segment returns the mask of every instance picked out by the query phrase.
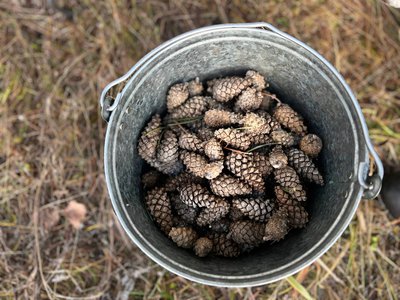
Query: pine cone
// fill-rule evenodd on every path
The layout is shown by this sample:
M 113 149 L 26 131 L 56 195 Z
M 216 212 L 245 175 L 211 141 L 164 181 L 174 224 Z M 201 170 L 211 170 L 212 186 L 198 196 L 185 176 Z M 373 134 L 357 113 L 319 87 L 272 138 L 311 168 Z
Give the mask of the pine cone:
M 288 162 L 288 158 L 284 152 L 281 146 L 275 146 L 271 151 L 269 155 L 269 161 L 272 167 L 278 169 L 287 166 Z
M 281 125 L 287 128 L 291 131 L 299 135 L 304 136 L 307 132 L 307 127 L 304 125 L 302 117 L 288 105 L 286 104 L 281 104 L 276 107 L 274 112 L 274 116 L 278 121 Z
M 193 224 L 195 221 L 197 217 L 198 213 L 198 209 L 194 207 L 190 206 L 186 204 L 180 199 L 179 195 L 173 195 L 170 197 L 171 201 L 172 207 L 180 218 L 185 222 L 188 224 Z
M 186 204 L 193 207 L 202 207 L 213 208 L 221 204 L 220 202 L 224 200 L 223 199 L 212 194 L 204 187 L 201 184 L 191 183 L 181 188 L 180 193 L 180 199 Z
M 257 91 L 261 91 L 267 87 L 268 86 L 266 83 L 264 76 L 263 76 L 259 73 L 258 72 L 253 70 L 250 70 L 246 72 L 246 74 L 245 78 L 249 79 L 251 81 L 252 85 Z
M 148 162 L 150 165 L 159 171 L 165 174 L 170 175 L 176 175 L 183 171 L 183 166 L 181 162 L 178 160 L 172 160 L 168 162 L 162 163 L 161 162 L 157 160 L 153 160 Z
M 142 132 L 138 144 L 138 152 L 141 158 L 148 162 L 152 161 L 156 158 L 157 150 L 158 143 L 161 137 L 161 117 L 157 114 L 152 117 L 152 118 L 146 126 Z
M 234 174 L 242 179 L 258 191 L 264 191 L 264 181 L 262 173 L 260 168 L 254 163 L 254 159 L 252 154 L 243 154 L 232 152 L 227 155 L 225 162 L 227 168 Z
M 171 111 L 182 104 L 187 100 L 189 96 L 188 83 L 179 83 L 174 85 L 169 89 L 167 97 L 167 107 L 168 111 Z
M 253 152 L 252 154 L 253 158 L 252 159 L 254 164 L 260 171 L 262 175 L 263 176 L 267 176 L 272 173 L 273 168 L 272 167 L 269 161 L 269 160 L 268 156 L 262 154 L 257 152 Z
M 206 142 L 204 146 L 204 151 L 208 158 L 213 161 L 218 160 L 222 160 L 224 159 L 224 155 L 222 147 L 220 143 L 214 138 L 212 138 Z
M 255 221 L 264 222 L 270 217 L 275 205 L 273 201 L 268 199 L 264 200 L 261 198 L 247 198 L 241 199 L 237 198 L 232 201 L 232 207 L 238 209 L 246 216 L 250 219 Z
M 210 224 L 222 218 L 229 212 L 229 208 L 230 206 L 228 202 L 224 200 L 220 200 L 216 201 L 214 206 L 211 208 L 204 208 L 200 213 L 196 220 L 197 224 L 200 226 L 205 226 Z
M 280 209 L 275 212 L 267 222 L 265 226 L 265 230 L 263 240 L 266 241 L 278 241 L 284 238 L 284 236 L 288 233 L 289 229 L 289 222 L 287 213 L 285 209 Z
M 183 150 L 182 152 L 181 150 L 180 158 L 185 166 L 186 166 L 188 171 L 194 175 L 199 177 L 204 178 L 205 174 L 205 168 L 208 163 L 205 157 L 196 153 L 188 151 Z
M 309 157 L 305 153 L 300 150 L 294 148 L 288 151 L 288 156 L 289 164 L 295 169 L 300 176 L 309 180 L 310 181 L 322 186 L 324 185 L 324 181 L 320 173 L 317 168 Z
M 204 151 L 204 142 L 198 138 L 195 134 L 189 133 L 182 133 L 179 137 L 179 147 L 183 149 L 184 149 L 201 153 Z
M 220 109 L 211 109 L 207 111 L 206 111 L 204 115 L 204 121 L 207 126 L 212 127 L 222 127 L 238 123 L 240 120 L 242 116 L 238 114 L 226 110 Z
M 295 143 L 295 141 L 294 136 L 287 132 L 283 130 L 274 130 L 270 135 L 270 136 L 274 142 L 281 145 L 285 147 L 290 147 L 294 145 Z
M 296 201 L 297 203 L 297 200 L 293 199 L 293 198 L 289 193 L 285 192 L 284 188 L 278 185 L 276 185 L 274 189 L 274 190 L 278 204 L 279 204 L 279 206 L 291 205 L 295 202 L 292 201 Z
M 190 183 L 196 183 L 201 184 L 205 180 L 192 174 L 188 172 L 183 172 L 176 176 L 172 176 L 168 177 L 164 186 L 167 192 L 177 191 L 178 190 L 184 186 Z
M 226 197 L 251 194 L 252 190 L 251 186 L 243 182 L 239 179 L 225 174 L 221 174 L 221 175 L 214 179 L 210 181 L 210 187 L 213 193 L 219 196 Z
M 220 79 L 215 82 L 212 87 L 213 98 L 221 102 L 227 102 L 240 94 L 245 89 L 250 86 L 251 82 L 250 80 L 239 77 L 225 77 L 227 78 Z
M 200 81 L 198 77 L 195 78 L 195 79 L 188 82 L 188 90 L 189 94 L 191 97 L 201 95 L 204 89 L 203 85 Z
M 263 97 L 262 93 L 254 88 L 249 87 L 241 93 L 238 99 L 235 103 L 234 110 L 237 111 L 241 110 L 244 111 L 253 111 L 258 109 L 262 103 Z
M 271 131 L 273 131 L 281 129 L 281 127 L 280 123 L 267 112 L 262 110 L 257 110 L 255 113 L 264 118 L 267 122 L 267 123 L 271 129 Z
M 183 103 L 183 104 L 176 108 L 171 112 L 171 118 L 176 119 L 191 118 L 195 117 L 200 116 L 205 112 L 207 108 L 207 104 L 206 97 L 199 96 L 195 96 L 195 97 L 190 98 Z
M 237 243 L 236 243 L 230 239 L 227 238 L 226 234 L 222 234 L 214 233 L 209 236 L 213 243 L 213 251 L 216 255 L 226 257 L 236 257 L 240 255 L 240 249 Z
M 269 133 L 271 129 L 266 119 L 263 117 L 255 113 L 247 113 L 242 119 L 239 123 L 243 124 L 243 128 L 248 134 L 253 135 L 268 134 Z
M 170 230 L 169 235 L 169 237 L 180 247 L 189 249 L 193 247 L 198 238 L 198 236 L 196 232 L 193 228 L 189 227 L 174 227 Z
M 159 146 L 157 154 L 158 160 L 159 162 L 164 163 L 176 162 L 179 158 L 178 147 L 178 141 L 176 136 L 174 132 L 170 130 L 166 130 L 163 135 L 161 142 Z
M 299 148 L 307 155 L 314 157 L 318 156 L 318 155 L 322 149 L 323 143 L 322 145 L 322 141 L 317 135 L 313 134 L 306 134 L 300 141 Z
M 224 163 L 223 160 L 219 160 L 221 161 L 214 161 L 207 164 L 204 169 L 204 177 L 207 179 L 211 180 L 217 178 L 221 173 L 224 167 Z
M 235 222 L 236 221 L 242 220 L 244 217 L 244 215 L 241 210 L 232 206 L 231 208 L 228 216 L 230 220 Z
M 202 117 L 197 117 L 201 119 L 193 120 L 189 122 L 184 125 L 188 130 L 194 133 L 198 133 L 198 131 L 206 127 L 205 123 Z
M 251 137 L 251 141 L 252 145 L 255 145 L 272 144 L 273 142 L 269 135 L 270 134 L 259 134 L 255 135 L 252 135 Z
M 224 217 L 219 220 L 215 221 L 209 225 L 209 229 L 214 232 L 219 233 L 226 233 L 229 231 L 230 221 L 228 218 Z
M 222 141 L 235 148 L 242 150 L 247 150 L 249 147 L 251 143 L 251 138 L 249 135 L 242 131 L 237 129 L 231 128 L 228 128 L 224 129 L 220 129 L 214 132 L 214 135 L 217 139 Z
M 299 201 L 306 201 L 306 196 L 302 186 L 300 182 L 300 180 L 294 169 L 288 166 L 285 167 L 280 169 L 276 169 L 274 170 L 275 180 L 281 186 L 296 199 Z
M 194 251 L 196 255 L 200 257 L 204 257 L 208 255 L 211 252 L 213 248 L 213 244 L 212 240 L 206 237 L 200 237 L 196 242 L 194 246 Z
M 207 127 L 203 127 L 205 128 L 200 128 L 197 132 L 198 137 L 202 139 L 203 141 L 207 141 L 213 138 L 214 138 L 214 131 L 211 129 Z
M 288 216 L 289 225 L 294 228 L 303 228 L 308 222 L 308 214 L 304 207 L 300 205 L 292 205 L 290 206 L 283 206 L 281 207 L 285 209 Z
M 251 221 L 244 220 L 242 221 L 233 222 L 230 227 L 230 233 L 226 236 L 239 244 L 245 244 L 251 246 L 257 246 L 263 242 L 264 230 L 265 225 L 264 224 Z
M 155 188 L 147 193 L 145 198 L 146 204 L 151 215 L 154 219 L 156 223 L 160 226 L 161 230 L 167 234 L 168 234 L 172 227 L 172 214 L 170 201 L 166 192 L 164 188 Z
M 155 170 L 151 170 L 142 175 L 142 183 L 145 189 L 151 189 L 155 187 L 158 183 L 161 176 L 161 173 Z

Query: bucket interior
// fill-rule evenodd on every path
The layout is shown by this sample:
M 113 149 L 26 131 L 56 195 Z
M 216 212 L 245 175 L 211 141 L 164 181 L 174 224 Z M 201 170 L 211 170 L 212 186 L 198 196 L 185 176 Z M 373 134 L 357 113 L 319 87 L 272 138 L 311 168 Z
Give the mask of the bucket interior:
M 271 33 L 254 29 L 233 29 L 204 33 L 184 39 L 159 53 L 141 68 L 128 84 L 124 95 L 110 122 L 107 135 L 105 162 L 108 184 L 114 208 L 127 232 L 148 255 L 167 268 L 188 278 L 207 283 L 219 285 L 252 285 L 272 281 L 299 269 L 325 251 L 347 225 L 359 201 L 361 190 L 357 182 L 357 172 L 360 162 L 366 160 L 366 152 L 360 138 L 360 125 L 355 121 L 355 112 L 348 94 L 336 76 L 319 60 L 307 50 L 296 44 Z M 272 91 L 284 102 L 288 103 L 303 116 L 311 133 L 315 133 L 322 138 L 324 145 L 318 164 L 327 184 L 323 187 L 314 186 L 310 189 L 307 210 L 310 215 L 310 221 L 305 229 L 293 230 L 282 242 L 267 244 L 249 253 L 233 259 L 214 257 L 198 258 L 189 250 L 179 248 L 158 229 L 145 208 L 140 182 L 143 163 L 137 152 L 136 145 L 140 132 L 155 112 L 166 112 L 165 98 L 168 88 L 174 83 L 190 80 L 198 76 L 203 80 L 225 75 L 244 74 L 247 69 L 255 69 L 266 77 Z

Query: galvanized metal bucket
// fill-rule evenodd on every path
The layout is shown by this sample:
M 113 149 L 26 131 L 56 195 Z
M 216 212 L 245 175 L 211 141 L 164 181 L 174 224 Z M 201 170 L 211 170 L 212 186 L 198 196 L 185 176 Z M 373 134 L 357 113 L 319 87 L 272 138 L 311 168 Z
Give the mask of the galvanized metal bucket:
M 210 285 L 231 287 L 252 286 L 270 283 L 290 275 L 310 264 L 327 251 L 347 227 L 355 212 L 362 196 L 372 199 L 379 193 L 383 175 L 383 166 L 370 141 L 366 124 L 360 108 L 352 92 L 339 73 L 317 52 L 298 40 L 266 23 L 228 24 L 207 27 L 185 33 L 163 44 L 146 55 L 124 76 L 110 83 L 103 91 L 100 100 L 103 116 L 108 123 L 105 144 L 104 162 L 107 185 L 114 210 L 127 234 L 138 247 L 152 259 L 165 268 L 188 279 Z M 249 69 L 254 69 L 266 76 L 273 91 L 302 114 L 308 122 L 310 130 L 321 136 L 324 142 L 324 149 L 321 156 L 321 167 L 326 179 L 326 186 L 312 190 L 308 209 L 312 217 L 306 228 L 293 232 L 284 241 L 271 245 L 266 245 L 248 254 L 235 259 L 228 259 L 215 257 L 199 258 L 189 251 L 176 247 L 155 225 L 146 210 L 140 185 L 142 162 L 137 153 L 136 144 L 141 130 L 154 113 L 165 111 L 165 98 L 167 90 L 172 84 L 199 76 L 201 80 L 231 74 L 240 74 Z M 125 82 L 124 89 L 113 98 L 108 95 L 111 88 Z M 369 155 L 374 159 L 376 173 L 369 178 L 368 173 L 370 164 Z

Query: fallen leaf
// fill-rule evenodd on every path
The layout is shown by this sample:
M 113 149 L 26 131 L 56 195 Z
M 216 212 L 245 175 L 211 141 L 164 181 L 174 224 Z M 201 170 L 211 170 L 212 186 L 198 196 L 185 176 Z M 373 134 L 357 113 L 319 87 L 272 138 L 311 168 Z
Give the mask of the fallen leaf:
M 45 231 L 50 230 L 55 226 L 57 225 L 60 219 L 60 213 L 58 208 L 45 208 L 40 214 L 40 220 L 41 226 Z
M 64 216 L 75 229 L 79 229 L 81 226 L 83 221 L 84 221 L 87 211 L 86 207 L 85 205 L 74 200 L 73 200 L 68 203 L 68 205 L 64 210 Z

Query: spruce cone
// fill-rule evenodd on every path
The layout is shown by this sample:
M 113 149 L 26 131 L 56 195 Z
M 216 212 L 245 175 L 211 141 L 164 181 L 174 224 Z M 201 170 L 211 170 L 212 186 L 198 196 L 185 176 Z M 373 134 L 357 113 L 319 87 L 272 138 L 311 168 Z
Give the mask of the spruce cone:
M 184 186 L 190 183 L 199 183 L 197 184 L 203 183 L 203 179 L 192 174 L 188 172 L 183 172 L 176 176 L 174 176 L 168 177 L 164 186 L 167 192 L 177 191 L 178 190 Z
M 210 230 L 217 233 L 226 233 L 229 231 L 230 221 L 228 218 L 225 217 L 221 219 L 214 222 L 209 225 Z
M 164 188 L 155 188 L 147 193 L 145 198 L 146 204 L 151 215 L 160 227 L 162 231 L 168 234 L 172 227 L 172 214 L 170 201 L 166 192 Z
M 308 222 L 308 214 L 304 207 L 300 205 L 292 205 L 290 206 L 281 206 L 286 210 L 288 217 L 289 225 L 294 228 L 303 228 Z
M 304 136 L 307 132 L 307 127 L 304 125 L 302 117 L 288 105 L 286 104 L 281 104 L 276 107 L 274 112 L 274 116 L 278 121 L 280 124 L 287 128 L 291 131 L 299 135 Z
M 180 247 L 189 249 L 193 247 L 198 237 L 197 233 L 196 232 L 193 228 L 189 227 L 172 227 L 172 228 L 169 233 L 169 237 Z
M 193 207 L 202 207 L 213 208 L 222 204 L 220 203 L 223 199 L 212 194 L 204 187 L 201 184 L 191 183 L 181 188 L 180 193 L 180 199 L 186 204 Z
M 151 189 L 155 187 L 157 185 L 161 175 L 161 173 L 155 170 L 151 170 L 142 175 L 142 183 L 145 189 Z
M 265 226 L 265 230 L 263 240 L 266 241 L 278 241 L 282 239 L 288 233 L 289 229 L 289 222 L 287 213 L 285 209 L 279 209 L 274 213 L 268 221 Z
M 257 91 L 261 91 L 267 87 L 267 85 L 264 76 L 263 76 L 259 73 L 258 72 L 253 70 L 250 70 L 246 72 L 246 74 L 245 78 L 249 79 L 251 81 L 252 85 Z
M 319 154 L 322 149 L 322 145 L 323 147 L 322 141 L 317 135 L 313 134 L 306 134 L 300 141 L 299 147 L 305 154 L 311 156 L 311 157 L 315 157 Z
M 248 134 L 253 135 L 267 134 L 269 133 L 271 129 L 266 119 L 263 117 L 255 113 L 247 113 L 239 123 L 243 124 L 244 129 Z
M 188 99 L 189 95 L 188 84 L 186 83 L 179 83 L 174 85 L 169 89 L 167 97 L 167 108 L 169 112 L 171 111 L 182 104 Z
M 237 208 L 232 206 L 229 213 L 229 216 L 228 216 L 230 220 L 235 222 L 236 221 L 242 220 L 244 218 L 244 214 L 242 213 L 240 209 Z
M 264 234 L 264 229 L 265 225 L 264 224 L 251 221 L 244 220 L 242 221 L 233 222 L 230 227 L 230 233 L 226 236 L 239 244 L 245 244 L 251 246 L 256 246 L 262 243 Z
M 173 208 L 177 214 L 182 220 L 188 224 L 190 224 L 194 223 L 198 213 L 198 209 L 194 207 L 190 206 L 186 204 L 180 199 L 179 195 L 172 195 L 170 199 L 171 199 L 171 203 Z
M 275 205 L 273 201 L 268 199 L 264 200 L 260 198 L 247 198 L 241 199 L 237 198 L 232 201 L 232 207 L 238 209 L 246 216 L 250 219 L 255 221 L 264 222 L 270 217 Z
M 195 79 L 188 82 L 188 90 L 189 94 L 191 97 L 201 95 L 204 89 L 203 85 L 200 81 L 198 77 L 195 78 Z
M 226 110 L 218 109 L 211 109 L 207 111 L 206 111 L 204 115 L 204 121 L 207 126 L 212 127 L 222 127 L 234 124 L 239 122 L 242 116 L 238 114 Z
M 245 89 L 250 86 L 251 82 L 250 80 L 239 77 L 228 77 L 215 81 L 212 87 L 213 98 L 220 102 L 227 102 L 240 94 Z
M 205 112 L 207 108 L 207 104 L 206 97 L 199 96 L 195 96 L 195 97 L 190 98 L 187 100 L 181 105 L 173 110 L 170 115 L 172 119 L 192 118 L 195 117 L 200 116 Z
M 224 200 L 220 200 L 216 201 L 214 206 L 211 208 L 204 208 L 200 213 L 196 221 L 199 226 L 203 226 L 208 225 L 222 218 L 229 212 L 229 208 L 230 206 L 228 202 Z
M 157 150 L 158 143 L 161 137 L 161 117 L 157 114 L 152 117 L 152 118 L 146 126 L 142 132 L 138 144 L 138 152 L 141 158 L 150 163 L 156 158 Z
M 224 159 L 224 155 L 222 147 L 220 143 L 214 138 L 209 139 L 204 146 L 204 150 L 205 154 L 209 157 L 209 159 L 213 161 L 218 160 L 222 160 Z
M 214 132 L 214 134 L 217 139 L 222 141 L 235 148 L 242 150 L 247 150 L 249 147 L 251 143 L 251 138 L 249 135 L 242 131 L 237 129 L 231 128 L 228 128 L 224 129 L 220 129 Z
M 178 141 L 176 136 L 174 132 L 170 130 L 166 130 L 163 135 L 161 142 L 159 146 L 157 154 L 158 160 L 159 162 L 164 163 L 176 162 L 179 158 L 178 147 Z
M 238 99 L 235 103 L 235 107 L 234 110 L 237 111 L 241 110 L 244 111 L 253 111 L 258 109 L 262 103 L 263 97 L 262 93 L 254 88 L 248 87 L 250 88 L 248 88 L 242 92 Z
M 249 154 L 243 154 L 232 152 L 226 156 L 225 163 L 229 171 L 230 171 L 237 176 L 241 178 L 258 191 L 264 191 L 264 182 L 263 175 L 259 166 L 257 166 L 254 161 L 253 155 Z
M 214 161 L 209 163 L 205 166 L 204 173 L 204 177 L 207 179 L 211 180 L 217 178 L 221 173 L 224 167 L 224 163 L 223 160 L 219 160 L 221 161 Z
M 204 178 L 205 174 L 205 167 L 206 167 L 208 163 L 205 157 L 202 156 L 193 152 L 183 150 L 180 155 L 180 159 L 181 159 L 184 165 L 186 165 L 188 171 L 194 175 L 199 177 Z
M 289 163 L 297 172 L 300 176 L 309 180 L 310 181 L 322 186 L 324 185 L 324 181 L 320 173 L 312 161 L 305 153 L 300 150 L 293 148 L 288 153 L 288 157 Z
M 208 255 L 211 252 L 213 248 L 213 244 L 212 240 L 206 237 L 200 237 L 196 242 L 194 246 L 194 251 L 196 255 L 200 257 L 204 257 Z
M 179 137 L 179 146 L 180 148 L 201 153 L 204 149 L 204 142 L 198 138 L 195 134 L 189 133 L 182 133 Z
M 295 141 L 294 136 L 287 132 L 283 130 L 274 130 L 270 135 L 272 139 L 275 143 L 279 144 L 285 147 L 290 147 L 294 145 L 295 143 Z
M 240 252 L 240 249 L 237 243 L 236 243 L 230 239 L 228 239 L 226 234 L 222 234 L 214 233 L 209 236 L 213 243 L 213 251 L 216 255 L 226 257 L 235 257 L 239 256 Z
M 304 201 L 306 200 L 306 196 L 302 186 L 300 182 L 300 180 L 294 169 L 288 166 L 285 167 L 280 169 L 275 169 L 274 172 L 275 177 L 275 181 L 283 187 L 285 191 L 286 191 L 291 194 L 294 198 L 300 201 Z
M 226 197 L 251 194 L 252 190 L 251 186 L 243 182 L 239 179 L 225 174 L 221 174 L 221 175 L 214 179 L 210 181 L 210 187 L 213 193 L 217 195 L 222 197 Z
M 287 166 L 288 162 L 288 158 L 284 152 L 281 146 L 275 146 L 271 151 L 269 155 L 269 161 L 272 167 L 278 169 Z

